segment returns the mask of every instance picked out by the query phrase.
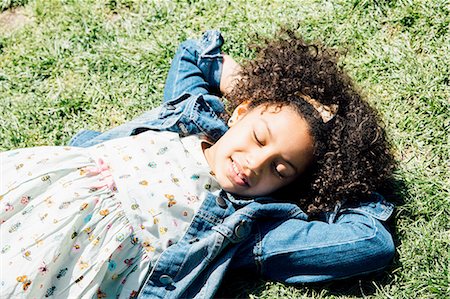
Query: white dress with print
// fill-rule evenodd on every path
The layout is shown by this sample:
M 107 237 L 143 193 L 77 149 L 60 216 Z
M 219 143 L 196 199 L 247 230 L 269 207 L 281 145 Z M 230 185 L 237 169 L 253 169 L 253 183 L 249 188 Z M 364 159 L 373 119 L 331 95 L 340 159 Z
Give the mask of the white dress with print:
M 40 147 L 16 150 L 0 153 L 0 223 L 1 231 L 0 298 L 126 298 L 135 296 L 146 274 L 153 266 L 160 254 L 170 245 L 177 242 L 187 229 L 208 191 L 216 193 L 220 190 L 210 171 L 202 152 L 200 139 L 196 136 L 181 138 L 175 133 L 149 131 L 136 136 L 117 139 L 86 149 L 70 147 Z

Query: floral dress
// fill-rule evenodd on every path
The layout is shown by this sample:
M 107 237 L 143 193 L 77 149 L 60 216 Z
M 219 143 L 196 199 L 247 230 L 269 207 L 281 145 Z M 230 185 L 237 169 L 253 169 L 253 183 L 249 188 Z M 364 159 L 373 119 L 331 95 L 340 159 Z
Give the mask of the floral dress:
M 14 150 L 0 153 L 0 218 L 1 236 L 0 297 L 5 298 L 127 298 L 135 296 L 148 271 L 150 271 L 162 252 L 181 238 L 208 192 L 218 193 L 220 188 L 210 171 L 201 149 L 201 140 L 196 136 L 181 138 L 175 133 L 149 131 L 135 136 L 112 140 L 90 148 L 58 147 L 41 147 Z

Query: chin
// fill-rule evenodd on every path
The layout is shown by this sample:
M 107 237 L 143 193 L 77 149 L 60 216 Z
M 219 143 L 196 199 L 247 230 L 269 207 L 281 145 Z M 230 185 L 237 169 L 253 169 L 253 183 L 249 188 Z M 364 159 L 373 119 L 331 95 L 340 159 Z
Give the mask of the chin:
M 223 190 L 234 195 L 240 196 L 244 196 L 248 197 L 252 195 L 247 194 L 248 192 L 243 191 L 245 190 L 240 190 L 233 185 L 221 185 Z
M 250 190 L 238 190 L 235 188 L 231 188 L 228 190 L 224 190 L 234 195 L 242 197 L 251 198 L 249 197 L 253 198 L 258 197 L 263 195 L 255 194 Z

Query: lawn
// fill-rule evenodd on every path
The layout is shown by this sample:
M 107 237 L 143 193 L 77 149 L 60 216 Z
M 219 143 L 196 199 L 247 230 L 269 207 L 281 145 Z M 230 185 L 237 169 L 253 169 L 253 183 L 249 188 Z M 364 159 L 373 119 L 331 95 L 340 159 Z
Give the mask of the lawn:
M 139 113 L 156 106 L 161 102 L 164 80 L 177 44 L 189 37 L 198 37 L 205 29 L 216 28 L 222 31 L 226 41 L 223 50 L 241 61 L 252 57 L 253 53 L 248 46 L 259 37 L 272 37 L 282 27 L 292 28 L 309 40 L 315 40 L 340 50 L 342 64 L 360 87 L 367 99 L 380 110 L 394 147 L 399 166 L 396 172 L 397 190 L 394 200 L 398 203 L 393 223 L 397 248 L 397 253 L 391 267 L 378 276 L 312 286 L 289 286 L 263 281 L 243 282 L 227 279 L 218 296 L 264 298 L 450 298 L 450 0 L 342 0 L 338 1 L 300 0 L 204 0 L 154 1 L 122 0 L 0 0 L 0 150 L 30 146 L 67 144 L 71 136 L 82 128 L 105 130 L 131 119 Z

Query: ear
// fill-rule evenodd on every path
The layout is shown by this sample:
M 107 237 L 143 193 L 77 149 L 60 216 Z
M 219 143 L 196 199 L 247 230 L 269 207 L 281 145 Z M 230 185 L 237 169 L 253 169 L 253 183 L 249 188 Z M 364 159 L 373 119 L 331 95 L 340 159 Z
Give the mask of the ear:
M 250 101 L 244 101 L 236 107 L 228 121 L 228 126 L 231 127 L 241 119 L 248 113 Z

